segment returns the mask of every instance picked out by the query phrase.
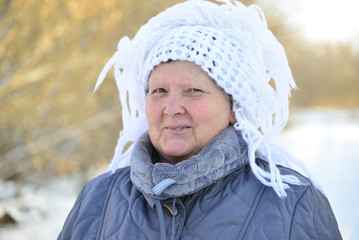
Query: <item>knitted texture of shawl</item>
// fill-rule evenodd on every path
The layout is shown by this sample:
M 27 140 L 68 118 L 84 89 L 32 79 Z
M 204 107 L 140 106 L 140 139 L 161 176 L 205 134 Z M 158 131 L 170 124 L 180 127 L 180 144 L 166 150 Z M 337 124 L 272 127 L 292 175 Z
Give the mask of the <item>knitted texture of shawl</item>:
M 193 61 L 201 67 L 228 94 L 232 96 L 233 102 L 233 109 L 236 118 L 235 129 L 241 133 L 248 146 L 248 157 L 251 168 L 256 177 L 265 185 L 273 188 L 279 197 L 286 197 L 285 189 L 289 189 L 289 184 L 302 184 L 296 177 L 289 175 L 282 175 L 275 164 L 279 164 L 290 167 L 293 162 L 309 176 L 308 172 L 302 164 L 284 150 L 276 141 L 276 137 L 286 124 L 288 120 L 288 99 L 290 95 L 290 91 L 295 85 L 284 49 L 268 28 L 263 12 L 258 6 L 252 5 L 248 7 L 237 1 L 222 0 L 220 4 L 199 0 L 190 0 L 171 7 L 149 20 L 147 24 L 143 25 L 132 40 L 124 36 L 119 42 L 117 51 L 105 66 L 99 77 L 95 87 L 95 92 L 102 83 L 109 69 L 113 67 L 122 107 L 123 130 L 121 131 L 112 162 L 109 166 L 109 170 L 113 171 L 128 164 L 132 148 L 124 151 L 125 145 L 131 142 L 135 142 L 148 127 L 145 112 L 145 102 L 148 79 L 152 70 L 159 64 L 171 60 Z M 257 156 L 269 162 L 270 172 L 265 171 L 258 166 L 255 161 Z

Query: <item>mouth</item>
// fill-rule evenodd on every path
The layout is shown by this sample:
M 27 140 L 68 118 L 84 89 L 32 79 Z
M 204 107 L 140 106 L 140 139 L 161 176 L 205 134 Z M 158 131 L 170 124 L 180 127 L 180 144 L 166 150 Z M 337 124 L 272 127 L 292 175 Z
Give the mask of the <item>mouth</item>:
M 182 132 L 187 130 L 191 128 L 188 126 L 169 126 L 165 128 L 171 132 Z
M 183 130 L 189 127 L 173 127 L 175 128 L 171 128 L 169 129 L 180 131 L 178 130 Z

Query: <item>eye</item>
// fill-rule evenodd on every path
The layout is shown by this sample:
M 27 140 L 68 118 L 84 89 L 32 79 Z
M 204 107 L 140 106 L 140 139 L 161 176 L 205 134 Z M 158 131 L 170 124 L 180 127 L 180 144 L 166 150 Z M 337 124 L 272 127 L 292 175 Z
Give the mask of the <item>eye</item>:
M 200 89 L 194 88 L 190 88 L 185 91 L 187 95 L 188 94 L 190 96 L 200 96 L 204 91 Z
M 187 91 L 194 93 L 202 92 L 202 90 L 194 88 L 191 88 Z
M 167 92 L 166 89 L 162 88 L 156 88 L 158 89 L 154 89 L 152 92 L 153 94 L 157 94 L 166 93 Z

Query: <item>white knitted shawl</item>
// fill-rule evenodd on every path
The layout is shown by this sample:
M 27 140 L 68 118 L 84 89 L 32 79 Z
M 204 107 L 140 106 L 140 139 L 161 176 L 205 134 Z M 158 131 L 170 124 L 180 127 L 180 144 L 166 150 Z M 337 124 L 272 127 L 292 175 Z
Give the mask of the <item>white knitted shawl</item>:
M 280 164 L 290 167 L 292 162 L 298 166 L 309 176 L 308 172 L 302 164 L 284 150 L 276 141 L 276 137 L 286 124 L 288 120 L 288 100 L 291 88 L 295 88 L 295 83 L 292 76 L 284 49 L 268 28 L 263 12 L 258 6 L 254 5 L 247 7 L 238 1 L 222 0 L 220 4 L 199 0 L 190 0 L 171 7 L 149 20 L 138 32 L 132 40 L 125 36 L 119 42 L 117 51 L 105 66 L 99 77 L 95 87 L 95 92 L 102 83 L 109 69 L 114 66 L 115 77 L 122 106 L 123 129 L 120 135 L 112 162 L 108 169 L 113 171 L 121 167 L 128 165 L 133 145 L 124 152 L 125 145 L 131 142 L 135 142 L 148 127 L 145 112 L 145 102 L 148 79 L 151 72 L 156 65 L 169 60 L 185 60 L 194 62 L 207 72 L 226 93 L 232 96 L 233 102 L 233 109 L 237 121 L 234 126 L 236 130 L 240 131 L 248 146 L 248 157 L 251 168 L 256 177 L 264 184 L 273 188 L 280 197 L 286 197 L 285 189 L 289 188 L 289 184 L 302 184 L 295 176 L 281 174 L 275 164 Z M 270 172 L 265 171 L 258 166 L 255 161 L 256 156 L 269 162 Z

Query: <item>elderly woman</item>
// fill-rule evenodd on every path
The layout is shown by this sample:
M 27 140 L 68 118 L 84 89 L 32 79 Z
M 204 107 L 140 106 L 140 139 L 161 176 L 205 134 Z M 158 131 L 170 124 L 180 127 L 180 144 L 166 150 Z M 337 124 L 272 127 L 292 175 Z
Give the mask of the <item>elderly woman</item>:
M 174 6 L 159 14 L 142 27 L 132 41 L 125 37 L 119 42 L 118 50 L 105 67 L 99 78 L 96 88 L 102 83 L 108 70 L 113 66 L 122 104 L 123 127 L 109 171 L 91 181 L 84 187 L 67 219 L 59 239 L 266 239 L 341 239 L 337 223 L 327 199 L 315 183 L 290 168 L 290 163 L 301 165 L 276 143 L 275 138 L 285 125 L 288 118 L 288 99 L 291 89 L 295 86 L 283 48 L 268 29 L 262 12 L 258 6 L 247 7 L 236 1 L 223 1 L 219 4 L 198 0 L 192 0 Z M 127 149 L 129 142 L 134 143 Z

